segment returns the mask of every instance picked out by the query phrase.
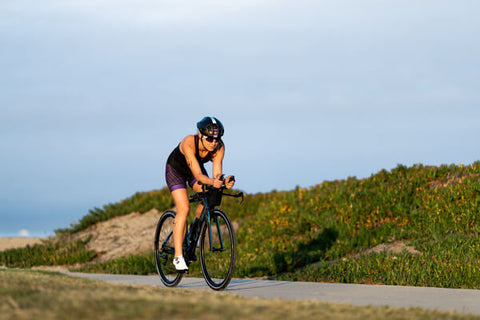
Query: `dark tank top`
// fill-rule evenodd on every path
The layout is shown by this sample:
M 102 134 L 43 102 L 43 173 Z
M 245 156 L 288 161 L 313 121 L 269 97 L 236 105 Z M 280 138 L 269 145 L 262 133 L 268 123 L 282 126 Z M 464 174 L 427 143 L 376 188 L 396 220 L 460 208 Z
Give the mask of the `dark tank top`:
M 180 143 L 172 152 L 168 158 L 167 163 L 171 165 L 174 169 L 185 177 L 189 177 L 193 175 L 192 174 L 185 157 L 180 150 Z M 212 161 L 214 154 L 222 144 L 221 141 L 213 152 L 209 152 L 204 158 L 200 157 L 199 152 L 199 138 L 196 134 L 194 137 L 195 141 L 195 156 L 197 160 L 201 167 L 202 171 L 205 171 L 203 164 L 209 161 Z

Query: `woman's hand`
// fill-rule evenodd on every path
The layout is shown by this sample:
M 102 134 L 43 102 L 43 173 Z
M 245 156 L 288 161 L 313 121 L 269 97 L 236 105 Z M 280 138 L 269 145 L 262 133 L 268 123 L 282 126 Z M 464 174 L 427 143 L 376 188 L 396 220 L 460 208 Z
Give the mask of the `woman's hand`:
M 235 178 L 234 180 L 232 176 L 228 176 L 225 181 L 225 185 L 227 189 L 232 189 L 235 183 Z
M 221 180 L 218 178 L 214 178 L 213 181 L 212 185 L 213 187 L 218 189 L 222 187 L 223 183 L 223 180 Z

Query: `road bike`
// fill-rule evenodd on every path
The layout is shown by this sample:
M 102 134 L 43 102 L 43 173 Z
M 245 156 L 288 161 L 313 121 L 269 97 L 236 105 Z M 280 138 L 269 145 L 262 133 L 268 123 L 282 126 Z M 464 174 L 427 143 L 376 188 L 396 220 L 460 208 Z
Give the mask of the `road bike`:
M 188 266 L 197 259 L 196 252 L 197 246 L 199 246 L 201 271 L 209 287 L 215 290 L 224 290 L 228 285 L 233 275 L 236 258 L 236 238 L 232 222 L 226 213 L 216 207 L 220 205 L 223 196 L 238 198 L 243 198 L 243 193 L 239 192 L 234 194 L 225 192 L 225 185 L 217 189 L 210 186 L 202 185 L 202 192 L 190 194 L 189 203 L 201 202 L 204 206 L 199 218 L 195 218 L 186 231 L 183 246 L 183 255 Z M 173 224 L 176 213 L 172 210 L 167 210 L 161 216 L 157 225 L 154 242 L 156 268 L 163 284 L 168 287 L 174 287 L 178 285 L 185 274 L 177 271 L 173 264 L 173 260 L 175 252 L 173 238 Z

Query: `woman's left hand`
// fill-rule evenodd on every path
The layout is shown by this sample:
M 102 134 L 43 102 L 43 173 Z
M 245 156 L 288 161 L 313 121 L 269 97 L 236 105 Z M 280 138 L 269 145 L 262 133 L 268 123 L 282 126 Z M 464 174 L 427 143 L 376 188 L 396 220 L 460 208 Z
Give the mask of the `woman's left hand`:
M 228 176 L 225 180 L 225 187 L 228 189 L 232 189 L 235 183 L 235 181 L 232 176 Z

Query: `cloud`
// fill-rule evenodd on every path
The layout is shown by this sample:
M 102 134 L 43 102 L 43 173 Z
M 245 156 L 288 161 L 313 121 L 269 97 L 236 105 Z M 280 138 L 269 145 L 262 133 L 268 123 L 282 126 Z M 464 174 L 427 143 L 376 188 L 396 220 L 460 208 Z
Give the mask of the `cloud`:
M 19 235 L 23 237 L 28 237 L 29 235 L 29 231 L 25 229 L 23 229 L 19 231 Z

